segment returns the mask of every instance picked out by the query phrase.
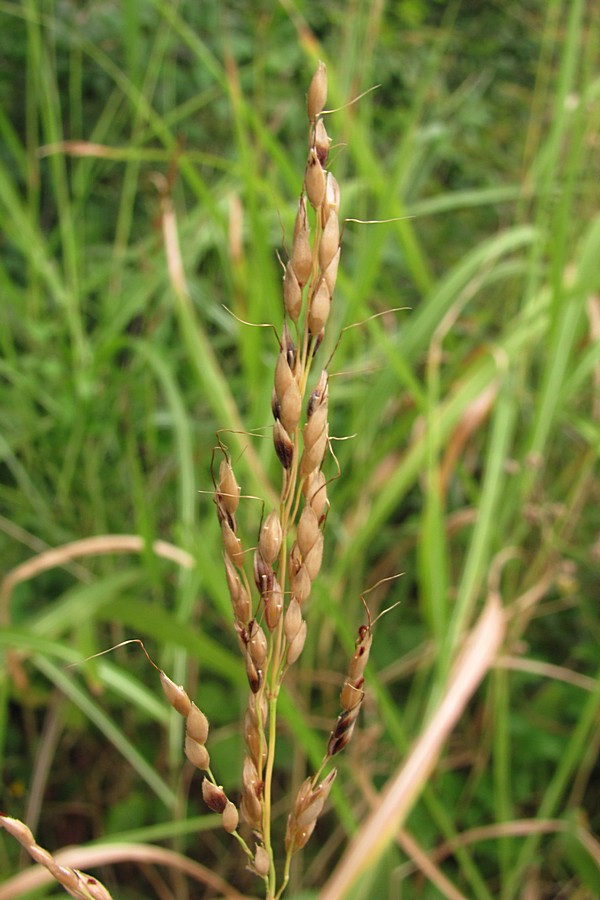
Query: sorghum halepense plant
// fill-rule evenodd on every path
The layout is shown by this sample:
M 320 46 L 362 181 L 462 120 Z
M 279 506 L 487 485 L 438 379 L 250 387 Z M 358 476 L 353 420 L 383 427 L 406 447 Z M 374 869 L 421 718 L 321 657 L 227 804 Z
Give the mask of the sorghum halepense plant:
M 322 563 L 325 525 L 328 509 L 327 478 L 322 468 L 329 444 L 328 404 L 330 386 L 326 367 L 318 371 L 317 360 L 331 310 L 340 255 L 339 186 L 327 165 L 330 143 L 322 115 L 326 101 L 327 81 L 325 65 L 320 62 L 308 90 L 308 156 L 289 255 L 283 278 L 283 315 L 272 397 L 274 449 L 282 469 L 279 505 L 264 517 L 253 554 L 245 551 L 236 520 L 241 493 L 228 455 L 223 445 L 214 498 L 222 534 L 225 571 L 233 612 L 233 619 L 250 686 L 243 728 L 246 751 L 242 771 L 241 817 L 251 828 L 253 839 L 249 844 L 238 834 L 238 812 L 216 781 L 205 746 L 209 725 L 182 689 L 169 683 L 167 697 L 186 718 L 186 755 L 199 768 L 205 771 L 202 793 L 210 809 L 222 814 L 224 827 L 239 839 L 254 872 L 265 880 L 267 898 L 279 897 L 287 884 L 292 856 L 308 842 L 337 774 L 334 767 L 324 776 L 329 760 L 349 743 L 363 698 L 364 671 L 371 643 L 370 627 L 361 629 L 341 694 L 341 711 L 318 770 L 304 781 L 292 803 L 287 822 L 283 874 L 278 884 L 272 835 L 273 780 L 276 751 L 277 704 L 284 676 L 301 654 L 307 636 L 306 605 Z

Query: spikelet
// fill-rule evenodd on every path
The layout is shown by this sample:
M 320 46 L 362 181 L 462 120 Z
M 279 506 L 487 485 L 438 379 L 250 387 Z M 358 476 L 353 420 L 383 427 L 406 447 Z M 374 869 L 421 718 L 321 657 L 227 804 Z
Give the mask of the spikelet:
M 296 797 L 292 811 L 288 818 L 285 841 L 288 852 L 294 852 L 304 847 L 311 835 L 328 796 L 337 773 L 337 769 L 333 769 L 325 779 L 317 787 L 313 786 L 313 779 L 309 778 L 303 783 Z
M 340 696 L 342 711 L 330 736 L 327 749 L 327 756 L 332 757 L 346 747 L 352 736 L 364 696 L 364 671 L 368 661 L 373 638 L 372 629 L 368 626 L 360 626 L 354 652 L 350 662 L 347 674 Z
M 37 844 L 31 830 L 21 821 L 0 813 L 0 825 L 19 842 L 35 861 L 45 867 L 59 884 L 63 886 L 69 895 L 80 900 L 112 900 L 112 896 L 104 886 L 96 878 L 77 869 L 59 864 L 49 852 Z

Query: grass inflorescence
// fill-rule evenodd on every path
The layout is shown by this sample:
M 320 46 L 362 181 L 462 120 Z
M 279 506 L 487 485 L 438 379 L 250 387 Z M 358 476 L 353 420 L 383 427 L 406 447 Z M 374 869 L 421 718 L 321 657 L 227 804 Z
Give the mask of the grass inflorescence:
M 598 8 L 585 0 L 472 5 L 350 2 L 348 8 L 284 2 L 271 8 L 195 3 L 41 4 L 22 0 L 1 4 L 0 53 L 11 78 L 0 80 L 0 557 L 0 754 L 3 774 L 2 809 L 14 834 L 0 832 L 0 897 L 57 892 L 43 867 L 24 868 L 27 848 L 60 866 L 71 887 L 83 869 L 124 900 L 210 893 L 234 897 L 263 890 L 248 864 L 285 880 L 287 816 L 293 814 L 288 845 L 313 811 L 311 792 L 339 769 L 309 841 L 291 857 L 287 895 L 448 897 L 595 896 L 598 878 L 598 541 L 599 353 Z M 326 167 L 342 185 L 335 228 L 344 233 L 333 303 L 319 281 L 333 261 L 314 256 L 315 236 L 328 225 L 306 199 L 311 253 L 302 245 L 303 211 L 297 202 L 309 152 L 301 97 L 319 58 L 327 61 L 330 144 Z M 269 698 L 285 668 L 277 700 L 269 837 L 262 791 L 253 804 L 254 771 L 269 764 Z M 364 673 L 353 662 L 365 587 L 377 584 L 367 600 L 372 616 L 401 601 L 377 626 Z M 205 808 L 198 767 L 181 757 L 185 744 L 196 762 L 209 764 L 225 817 Z M 171 709 L 134 637 L 139 638 L 177 693 L 184 716 Z M 351 743 L 318 774 L 329 742 L 343 742 L 355 710 L 361 710 Z M 308 264 L 316 291 L 307 357 L 308 282 L 297 292 Z M 287 549 L 273 556 L 273 542 L 287 515 Z M 306 413 L 326 368 L 327 399 Z M 242 489 L 236 510 L 230 505 L 229 468 Z M 313 338 L 321 321 L 326 333 L 315 355 Z M 310 477 L 324 444 L 322 473 Z

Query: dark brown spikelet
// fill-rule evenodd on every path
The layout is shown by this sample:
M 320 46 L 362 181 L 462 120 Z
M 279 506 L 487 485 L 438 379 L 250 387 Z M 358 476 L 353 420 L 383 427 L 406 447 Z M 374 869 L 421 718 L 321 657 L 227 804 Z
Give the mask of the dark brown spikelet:
M 347 746 L 352 736 L 364 694 L 363 694 L 359 703 L 350 709 L 346 710 L 339 716 L 335 727 L 330 736 L 327 749 L 327 756 L 333 757 Z
M 220 814 L 224 812 L 227 806 L 228 799 L 222 788 L 215 785 L 205 777 L 202 783 L 202 792 L 203 798 L 207 806 L 213 811 Z
M 279 420 L 275 422 L 273 430 L 273 438 L 275 451 L 284 469 L 290 469 L 293 461 L 294 453 L 294 445 Z

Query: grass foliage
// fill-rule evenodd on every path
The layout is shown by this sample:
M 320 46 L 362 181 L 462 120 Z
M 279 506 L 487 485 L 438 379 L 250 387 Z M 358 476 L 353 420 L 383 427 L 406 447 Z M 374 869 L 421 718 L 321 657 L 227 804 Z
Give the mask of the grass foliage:
M 331 804 L 292 879 L 290 896 L 321 887 L 423 727 L 448 681 L 462 636 L 490 596 L 500 597 L 508 626 L 501 655 L 458 723 L 399 833 L 374 858 L 371 874 L 353 882 L 349 897 L 594 897 L 600 865 L 599 689 L 597 593 L 600 558 L 600 252 L 598 6 L 581 0 L 502 4 L 384 2 L 245 4 L 123 0 L 123 3 L 0 2 L 0 223 L 0 543 L 4 589 L 1 612 L 0 737 L 4 811 L 24 819 L 52 852 L 67 844 L 155 842 L 191 856 L 243 891 L 256 890 L 235 848 L 205 807 L 182 755 L 182 722 L 164 703 L 155 674 L 136 647 L 127 647 L 74 668 L 64 667 L 134 636 L 199 703 L 211 721 L 210 752 L 227 792 L 236 795 L 242 754 L 239 726 L 247 688 L 232 629 L 209 471 L 216 430 L 224 428 L 244 494 L 273 494 L 278 471 L 266 435 L 277 346 L 271 331 L 239 323 L 281 323 L 280 248 L 289 242 L 305 158 L 303 93 L 319 57 L 327 62 L 336 138 L 332 168 L 342 187 L 342 218 L 395 220 L 386 224 L 346 224 L 338 285 L 323 359 L 334 349 L 336 329 L 366 320 L 342 337 L 330 367 L 331 429 L 342 476 L 331 484 L 325 564 L 313 591 L 306 650 L 281 702 L 280 794 L 304 777 L 306 760 L 318 763 L 336 715 L 341 674 L 363 613 L 358 595 L 385 576 L 405 573 L 368 596 L 373 611 L 401 601 L 376 627 L 364 713 L 331 795 Z M 209 896 L 174 870 L 118 865 L 98 872 L 119 898 Z M 92 535 L 139 535 L 140 553 L 101 552 L 35 571 L 42 552 Z M 177 228 L 186 288 L 168 265 L 166 220 Z M 0 839 L 0 870 L 6 879 L 20 867 L 16 844 Z M 159 539 L 192 555 L 192 567 L 152 552 Z M 238 513 L 256 533 L 261 505 L 247 500 Z M 10 572 L 31 558 L 35 567 L 12 586 Z M 379 87 L 352 105 L 342 105 L 376 83 Z M 57 896 L 48 885 L 30 896 Z

